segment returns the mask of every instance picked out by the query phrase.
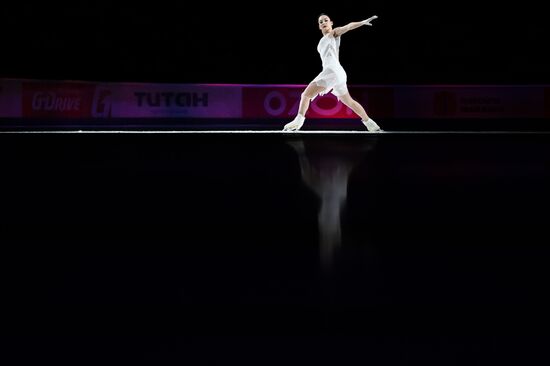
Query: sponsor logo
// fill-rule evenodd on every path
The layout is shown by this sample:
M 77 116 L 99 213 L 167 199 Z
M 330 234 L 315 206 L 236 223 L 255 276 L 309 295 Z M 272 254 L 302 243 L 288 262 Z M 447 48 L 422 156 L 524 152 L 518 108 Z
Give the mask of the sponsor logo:
M 246 118 L 288 118 L 295 115 L 298 111 L 303 87 L 298 87 L 294 88 L 288 87 L 243 87 L 243 116 Z M 311 103 L 307 113 L 307 117 L 312 118 L 349 118 L 355 116 L 353 112 L 344 105 L 338 102 L 337 98 L 330 94 L 330 95 L 316 97 Z
M 295 115 L 298 111 L 301 97 L 301 93 L 297 91 L 286 93 L 278 91 L 271 91 L 264 97 L 263 104 L 263 110 L 270 116 L 275 117 L 284 116 L 286 117 Z M 351 111 L 346 111 L 346 107 L 342 104 L 338 102 L 336 98 L 330 95 L 325 96 L 318 96 L 310 105 L 308 111 L 308 115 L 315 115 L 319 117 L 326 117 L 328 118 L 343 114 L 351 115 Z
M 66 112 L 80 112 L 81 108 L 81 103 L 82 99 L 80 96 L 76 96 L 59 94 L 55 92 L 37 92 L 33 94 L 32 101 L 32 111 L 43 111 Z
M 289 118 L 297 114 L 301 97 L 304 87 L 299 86 L 293 87 L 274 87 L 243 87 L 243 117 L 248 118 Z M 394 115 L 394 92 L 392 88 L 378 88 L 350 87 L 350 93 L 355 100 L 365 107 L 373 115 L 386 117 Z M 322 96 L 318 96 L 311 101 L 307 114 L 307 118 L 331 118 L 338 119 L 359 118 L 353 111 L 342 103 L 332 93 Z
M 188 92 L 135 92 L 134 94 L 137 100 L 138 107 L 150 107 L 163 108 L 180 107 L 185 108 L 208 107 L 209 101 L 209 93 L 203 92 L 204 93 Z
M 469 115 L 473 114 L 478 115 L 498 115 L 504 113 L 504 105 L 501 97 L 491 96 L 457 96 L 456 92 L 446 91 L 441 91 L 434 94 L 434 116 L 441 117 L 450 117 L 460 115 Z
M 503 104 L 501 98 L 498 97 L 484 96 L 478 97 L 460 97 L 460 112 L 465 113 L 473 113 L 492 114 L 499 113 L 503 112 Z
M 112 117 L 112 91 L 109 89 L 101 87 L 97 87 L 95 91 L 92 106 L 92 117 L 99 118 L 108 118 Z
M 41 83 L 23 83 L 23 117 L 58 117 L 63 118 L 67 117 L 74 118 L 83 118 L 90 117 L 91 106 L 93 97 L 93 86 L 81 84 Z

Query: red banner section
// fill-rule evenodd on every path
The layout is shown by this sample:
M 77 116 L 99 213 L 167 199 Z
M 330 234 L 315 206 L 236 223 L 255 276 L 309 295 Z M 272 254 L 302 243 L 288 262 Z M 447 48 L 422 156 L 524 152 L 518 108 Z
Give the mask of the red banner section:
M 297 114 L 302 93 L 307 85 L 236 85 L 214 84 L 102 83 L 62 81 L 43 81 L 0 79 L 0 118 L 172 118 L 291 119 Z M 471 118 L 475 119 L 506 118 L 550 118 L 550 86 L 508 85 L 397 85 L 393 86 L 357 85 L 349 87 L 350 95 L 363 106 L 372 118 L 407 118 L 426 119 Z M 359 117 L 330 93 L 323 96 L 318 96 L 311 102 L 306 118 L 348 119 Z
M 30 118 L 91 118 L 91 108 L 95 89 L 95 85 L 90 83 L 64 82 L 22 82 L 22 116 Z
M 274 86 L 247 86 L 243 87 L 243 118 L 276 118 L 287 119 L 295 116 L 298 112 L 301 95 L 306 86 Z M 336 99 L 332 94 L 323 96 L 319 96 L 312 101 L 306 116 L 309 118 L 350 118 L 354 116 L 354 113 Z
M 298 112 L 301 95 L 306 86 L 284 86 L 273 85 L 269 86 L 243 86 L 243 118 L 278 118 L 287 119 L 295 116 Z M 350 95 L 361 104 L 368 112 L 379 117 L 392 117 L 394 113 L 394 104 L 393 89 L 389 87 L 349 87 Z M 332 118 L 336 119 L 359 118 L 354 112 L 343 104 L 333 95 L 329 93 L 323 96 L 318 96 L 312 100 L 306 115 L 307 118 Z

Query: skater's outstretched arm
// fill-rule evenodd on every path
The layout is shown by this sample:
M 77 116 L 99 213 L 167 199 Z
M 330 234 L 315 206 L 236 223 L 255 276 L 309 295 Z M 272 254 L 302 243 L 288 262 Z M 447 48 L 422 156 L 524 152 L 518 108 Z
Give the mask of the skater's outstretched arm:
M 375 15 L 365 20 L 358 22 L 352 22 L 346 25 L 341 27 L 337 27 L 332 30 L 333 37 L 337 37 L 349 31 L 360 27 L 364 25 L 372 26 L 371 22 L 375 19 L 379 18 Z

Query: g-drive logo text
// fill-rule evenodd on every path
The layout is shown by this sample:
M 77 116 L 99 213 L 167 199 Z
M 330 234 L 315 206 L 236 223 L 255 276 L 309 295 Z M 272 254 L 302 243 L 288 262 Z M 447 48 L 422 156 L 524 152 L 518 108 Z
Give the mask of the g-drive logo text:
M 81 96 L 77 95 L 66 94 L 64 95 L 60 93 L 51 91 L 47 91 L 43 92 L 35 92 L 32 98 L 32 111 L 37 111 L 69 112 L 79 112 L 81 107 Z
M 205 92 L 201 93 L 193 92 L 135 92 L 134 94 L 137 99 L 137 103 L 138 107 L 148 106 L 147 107 L 167 108 L 178 107 L 185 108 L 208 107 L 209 94 Z
M 93 98 L 93 87 L 88 84 L 66 83 L 57 83 L 30 82 L 22 84 L 22 111 L 23 117 L 41 117 L 48 118 L 52 117 L 61 118 L 67 117 L 74 118 L 86 118 L 90 117 L 90 110 Z

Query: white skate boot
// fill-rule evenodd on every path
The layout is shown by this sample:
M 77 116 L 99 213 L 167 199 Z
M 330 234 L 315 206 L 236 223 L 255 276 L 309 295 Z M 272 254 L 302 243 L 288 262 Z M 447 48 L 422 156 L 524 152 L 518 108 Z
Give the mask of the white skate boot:
M 379 132 L 384 131 L 370 118 L 366 121 L 362 120 L 362 122 L 366 127 L 369 131 L 374 132 Z
M 294 131 L 298 130 L 303 126 L 305 119 L 305 117 L 299 114 L 298 114 L 293 121 L 292 121 L 284 126 L 283 131 Z

